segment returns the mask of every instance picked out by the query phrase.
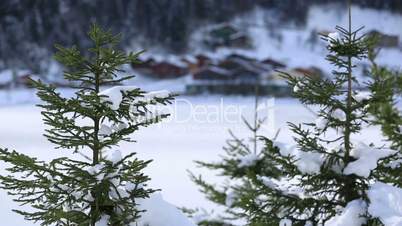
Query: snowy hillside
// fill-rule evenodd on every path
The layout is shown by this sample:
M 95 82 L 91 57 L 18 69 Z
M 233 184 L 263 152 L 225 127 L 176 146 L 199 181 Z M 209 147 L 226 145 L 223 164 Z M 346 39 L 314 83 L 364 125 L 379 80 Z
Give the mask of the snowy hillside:
M 327 53 L 325 46 L 325 42 L 321 41 L 318 33 L 326 31 L 334 31 L 336 25 L 343 26 L 347 26 L 347 13 L 346 9 L 340 8 L 336 5 L 331 4 L 326 6 L 315 6 L 310 9 L 307 19 L 307 23 L 305 27 L 298 27 L 291 25 L 281 25 L 271 24 L 267 22 L 276 16 L 273 12 L 261 9 L 257 9 L 246 15 L 236 18 L 233 23 L 244 29 L 252 35 L 249 36 L 253 39 L 254 47 L 252 50 L 246 50 L 220 49 L 216 52 L 209 52 L 209 56 L 218 58 L 236 52 L 259 59 L 263 59 L 269 57 L 287 63 L 289 67 L 304 66 L 302 67 L 316 66 L 330 73 L 331 69 L 324 57 Z M 402 15 L 392 13 L 385 11 L 369 9 L 363 9 L 356 6 L 352 8 L 352 18 L 355 29 L 365 25 L 364 31 L 368 32 L 372 30 L 377 30 L 390 35 L 398 35 L 402 41 L 402 29 L 394 29 L 402 26 Z M 402 61 L 398 60 L 402 58 L 402 42 L 398 48 L 392 49 L 383 49 L 378 59 L 379 63 L 399 69 L 402 68 Z M 201 34 L 196 33 L 192 45 L 195 52 L 201 53 L 205 50 L 198 48 L 201 45 L 198 42 Z M 314 39 L 315 35 L 316 42 L 310 43 L 309 39 Z
M 158 62 L 168 62 L 174 65 L 183 66 L 183 59 L 193 61 L 195 56 L 202 54 L 214 61 L 225 60 L 230 54 L 239 54 L 256 60 L 271 59 L 285 64 L 287 68 L 304 68 L 315 67 L 322 70 L 324 74 L 329 75 L 332 69 L 330 64 L 324 58 L 327 53 L 324 42 L 320 40 L 319 33 L 334 31 L 335 25 L 345 26 L 347 19 L 346 10 L 335 4 L 310 7 L 305 26 L 280 23 L 275 12 L 261 8 L 257 8 L 248 13 L 238 16 L 229 22 L 234 25 L 242 32 L 251 38 L 252 49 L 222 47 L 212 50 L 205 47 L 203 40 L 205 33 L 212 25 L 200 26 L 191 36 L 189 42 L 189 51 L 183 55 L 172 54 L 160 47 L 148 49 L 140 58 L 145 59 L 153 59 Z M 352 9 L 353 15 L 353 23 L 355 28 L 365 26 L 364 32 L 376 30 L 388 35 L 394 35 L 399 38 L 399 46 L 391 48 L 382 48 L 376 61 L 381 65 L 385 65 L 397 70 L 402 68 L 402 54 L 402 29 L 394 29 L 402 26 L 402 15 L 383 10 L 363 9 L 355 5 Z M 183 77 L 160 80 L 143 74 L 138 71 L 133 72 L 129 67 L 127 72 L 137 74 L 137 79 L 133 80 L 135 84 L 143 86 L 145 90 L 160 89 L 166 89 L 183 94 L 186 84 L 191 83 L 192 79 L 190 74 Z M 60 76 L 62 69 L 52 61 L 46 73 L 39 76 L 47 81 L 56 83 L 62 83 Z M 366 71 L 369 67 L 369 63 L 364 61 L 359 63 L 356 73 L 363 81 L 368 79 Z M 11 70 L 5 70 L 0 73 L 0 86 L 8 83 L 13 77 Z M 17 76 L 21 78 L 16 83 L 23 84 L 23 78 L 30 72 L 25 70 L 17 70 Z M 143 47 L 135 45 L 127 49 L 138 50 Z
M 326 44 L 320 37 L 320 33 L 331 32 L 335 30 L 335 25 L 346 26 L 347 18 L 347 11 L 335 4 L 316 6 L 310 8 L 305 26 L 298 26 L 290 24 L 284 24 L 277 21 L 275 12 L 264 9 L 258 8 L 246 14 L 237 17 L 229 22 L 251 38 L 252 48 L 221 47 L 211 50 L 206 47 L 204 41 L 205 35 L 214 25 L 202 26 L 193 33 L 189 42 L 191 51 L 184 55 L 173 55 L 159 49 L 150 49 L 143 55 L 143 59 L 154 59 L 160 62 L 164 61 L 179 64 L 182 59 L 191 59 L 199 55 L 205 55 L 215 62 L 226 60 L 231 55 L 236 54 L 258 60 L 271 59 L 284 64 L 289 68 L 305 68 L 314 67 L 322 70 L 324 74 L 330 75 L 333 68 L 325 59 L 327 53 Z M 387 35 L 392 35 L 399 38 L 399 45 L 391 48 L 382 48 L 377 58 L 377 63 L 396 70 L 402 69 L 402 61 L 396 59 L 402 59 L 402 29 L 394 29 L 402 26 L 402 15 L 383 10 L 365 9 L 356 6 L 352 8 L 353 15 L 352 17 L 354 28 L 365 27 L 363 32 L 379 31 Z M 370 66 L 369 61 L 362 61 L 357 65 L 356 74 L 362 82 L 369 79 L 367 72 Z M 165 83 L 170 84 L 175 91 L 184 91 L 184 85 L 192 81 L 191 75 L 177 80 L 170 80 Z M 151 82 L 157 86 L 164 84 L 155 80 L 148 81 L 144 78 L 143 85 Z

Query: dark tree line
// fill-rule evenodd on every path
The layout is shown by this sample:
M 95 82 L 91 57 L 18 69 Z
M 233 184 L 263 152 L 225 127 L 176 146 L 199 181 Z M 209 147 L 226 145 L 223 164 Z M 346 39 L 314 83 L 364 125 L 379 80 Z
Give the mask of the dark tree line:
M 141 46 L 159 45 L 177 52 L 186 51 L 188 36 L 201 25 L 206 23 L 226 21 L 234 16 L 248 11 L 256 6 L 277 10 L 280 19 L 285 22 L 290 21 L 301 24 L 305 22 L 309 7 L 313 4 L 332 2 L 332 0 L 235 0 L 116 0 L 112 1 L 98 0 L 1 0 L 0 5 L 0 68 L 17 66 L 28 68 L 35 71 L 40 71 L 39 62 L 43 59 L 48 59 L 54 50 L 51 43 L 59 43 L 63 45 L 70 45 L 77 42 L 80 49 L 88 48 L 89 44 L 84 38 L 91 22 L 96 22 L 102 26 L 110 28 L 114 32 L 121 32 L 125 34 L 122 45 L 127 45 L 133 40 L 146 40 Z M 358 0 L 353 1 L 361 6 L 379 8 L 387 8 L 394 11 L 402 12 L 402 2 L 398 0 Z M 344 0 L 337 0 L 342 4 Z

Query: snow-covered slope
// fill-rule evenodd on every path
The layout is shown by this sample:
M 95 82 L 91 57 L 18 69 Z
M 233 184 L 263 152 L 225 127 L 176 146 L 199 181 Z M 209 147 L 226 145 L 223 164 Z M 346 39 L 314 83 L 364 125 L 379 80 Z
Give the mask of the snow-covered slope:
M 230 21 L 249 36 L 252 40 L 254 48 L 249 49 L 220 48 L 214 51 L 206 49 L 202 42 L 205 32 L 211 25 L 197 28 L 190 38 L 190 50 L 185 54 L 181 56 L 169 54 L 160 47 L 148 50 L 142 57 L 151 57 L 156 60 L 179 63 L 178 59 L 193 57 L 198 54 L 203 54 L 217 60 L 222 59 L 233 53 L 239 53 L 259 60 L 269 58 L 285 63 L 289 68 L 302 67 L 306 68 L 312 66 L 318 67 L 328 74 L 332 71 L 332 67 L 325 59 L 327 52 L 325 44 L 318 35 L 319 32 L 325 32 L 334 31 L 336 25 L 347 26 L 347 10 L 335 4 L 310 7 L 304 28 L 293 25 L 280 23 L 273 11 L 257 8 Z M 383 10 L 365 9 L 355 6 L 352 9 L 352 17 L 354 29 L 365 25 L 365 32 L 376 30 L 386 34 L 399 36 L 400 44 L 399 48 L 385 48 L 381 50 L 377 60 L 379 64 L 388 66 L 397 70 L 402 70 L 402 25 L 402 15 Z M 146 90 L 166 89 L 172 92 L 183 92 L 191 76 L 186 76 L 178 79 L 162 80 L 153 79 L 134 73 L 139 76 L 129 84 L 140 86 Z M 54 77 L 60 76 L 61 69 L 53 62 L 49 67 L 48 75 L 42 76 L 50 81 L 60 81 Z M 0 72 L 0 83 L 5 83 L 11 79 L 11 70 Z M 363 74 L 363 70 L 369 67 L 368 61 L 360 63 L 355 74 Z M 368 78 L 360 78 L 364 81 Z
M 244 30 L 249 34 L 254 44 L 254 48 L 250 50 L 244 50 L 223 48 L 219 49 L 215 52 L 209 52 L 208 55 L 215 58 L 221 58 L 234 52 L 240 53 L 258 59 L 272 58 L 284 62 L 290 67 L 304 67 L 315 66 L 320 68 L 329 74 L 331 71 L 331 65 L 325 59 L 327 52 L 325 45 L 326 43 L 320 40 L 318 33 L 334 31 L 336 25 L 347 27 L 348 15 L 346 9 L 334 4 L 328 5 L 311 7 L 308 13 L 307 21 L 305 27 L 299 27 L 291 25 L 280 25 L 280 23 L 275 21 L 276 16 L 273 12 L 257 8 L 253 11 L 237 18 L 232 21 L 238 27 Z M 353 28 L 365 27 L 364 32 L 376 30 L 389 35 L 398 35 L 401 41 L 402 38 L 402 19 L 402 15 L 398 14 L 394 14 L 383 10 L 363 9 L 356 6 L 352 6 L 352 14 Z M 377 59 L 380 64 L 389 66 L 396 69 L 402 69 L 402 63 L 402 47 L 400 44 L 399 48 L 386 49 L 382 49 Z M 200 44 L 203 28 L 198 33 L 194 33 L 192 47 L 194 51 L 200 53 L 205 51 Z
M 270 58 L 285 64 L 290 68 L 302 67 L 306 68 L 314 66 L 319 68 L 329 76 L 334 68 L 324 59 L 328 53 L 326 46 L 327 43 L 321 40 L 319 33 L 331 32 L 335 31 L 335 26 L 340 26 L 347 27 L 348 16 L 347 11 L 343 6 L 333 4 L 310 7 L 305 26 L 298 26 L 280 23 L 275 12 L 259 8 L 233 19 L 230 23 L 250 37 L 254 47 L 250 49 L 241 49 L 221 47 L 214 50 L 209 49 L 204 45 L 203 41 L 208 30 L 216 25 L 208 25 L 199 28 L 191 35 L 189 44 L 190 48 L 189 52 L 184 55 L 180 56 L 170 54 L 159 48 L 149 50 L 146 54 L 147 58 L 151 57 L 159 61 L 186 58 L 200 54 L 206 55 L 214 61 L 219 61 L 234 53 L 260 60 Z M 400 43 L 399 47 L 389 48 L 382 48 L 376 60 L 378 64 L 386 66 L 396 70 L 402 70 L 402 28 L 402 15 L 383 10 L 365 9 L 353 5 L 352 10 L 353 29 L 364 27 L 361 34 L 376 30 L 388 35 L 395 35 L 399 36 Z M 189 78 L 182 79 L 176 79 L 159 82 L 145 78 L 141 82 L 146 86 L 149 84 L 165 89 L 169 86 L 178 91 L 182 91 Z M 368 79 L 366 70 L 370 68 L 370 63 L 366 60 L 359 62 L 355 72 L 361 82 Z

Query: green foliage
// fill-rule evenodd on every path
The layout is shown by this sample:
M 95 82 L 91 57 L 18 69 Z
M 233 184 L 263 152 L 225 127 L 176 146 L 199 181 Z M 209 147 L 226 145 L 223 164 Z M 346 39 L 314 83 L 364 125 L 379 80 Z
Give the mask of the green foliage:
M 202 177 L 191 174 L 192 179 L 208 199 L 225 208 L 224 220 L 236 220 L 245 221 L 245 225 L 254 226 L 278 225 L 281 220 L 286 218 L 292 221 L 294 225 L 298 226 L 323 224 L 338 214 L 349 203 L 355 200 L 361 200 L 368 204 L 367 190 L 374 181 L 390 182 L 396 185 L 401 182 L 400 167 L 398 172 L 389 165 L 400 157 L 393 151 L 387 150 L 388 155 L 378 159 L 377 166 L 371 169 L 367 176 L 349 168 L 359 160 L 358 153 L 363 149 L 352 140 L 353 136 L 362 132 L 364 127 L 370 125 L 369 108 L 377 109 L 378 121 L 396 146 L 401 141 L 400 132 L 401 118 L 394 118 L 397 110 L 393 103 L 395 99 L 390 99 L 390 89 L 383 86 L 400 84 L 400 77 L 376 83 L 372 88 L 378 93 L 367 97 L 363 93 L 354 89 L 360 85 L 353 72 L 357 62 L 368 57 L 373 41 L 360 33 L 361 29 L 353 31 L 349 29 L 336 27 L 339 36 L 332 34 L 322 38 L 328 42 L 328 54 L 326 59 L 334 66 L 333 79 L 310 77 L 294 77 L 289 74 L 283 74 L 290 86 L 294 88 L 294 95 L 303 105 L 318 107 L 316 123 L 288 124 L 294 135 L 295 146 L 282 144 L 263 136 L 257 136 L 263 144 L 262 148 L 253 151 L 248 141 L 233 136 L 228 142 L 223 159 L 219 162 L 211 163 L 197 162 L 199 166 L 213 170 L 230 182 L 218 185 L 209 183 Z M 382 225 L 379 220 L 369 215 L 366 209 L 362 217 L 366 218 L 368 225 Z M 362 151 L 371 150 L 379 153 L 386 151 L 371 144 L 367 144 Z M 254 159 L 248 165 L 241 164 L 245 159 Z M 250 128 L 252 134 L 258 127 Z
M 136 158 L 134 152 L 124 156 L 114 148 L 122 141 L 132 141 L 129 136 L 140 128 L 155 123 L 168 116 L 167 114 L 149 116 L 149 105 L 168 104 L 173 99 L 172 95 L 146 97 L 147 93 L 138 88 L 117 86 L 109 92 L 101 92 L 101 87 L 116 85 L 133 77 L 124 75 L 121 65 L 135 63 L 140 53 L 126 53 L 116 48 L 120 37 L 93 25 L 88 34 L 94 45 L 86 53 L 82 53 L 74 47 L 68 48 L 57 46 L 56 59 L 66 66 L 65 78 L 74 84 L 76 93 L 71 97 L 64 97 L 52 86 L 39 81 L 32 81 L 32 85 L 38 90 L 37 95 L 43 101 L 38 106 L 42 108 L 41 114 L 46 125 L 45 137 L 59 149 L 72 151 L 72 157 L 63 157 L 44 162 L 23 154 L 5 149 L 0 149 L 0 160 L 11 165 L 7 169 L 10 174 L 6 176 L 0 176 L 1 188 L 7 190 L 17 203 L 34 207 L 31 212 L 14 210 L 29 220 L 38 221 L 43 225 L 68 225 L 93 226 L 100 218 L 108 219 L 110 225 L 127 225 L 135 221 L 143 210 L 137 208 L 137 200 L 146 197 L 155 190 L 146 187 L 149 178 L 141 172 L 151 161 L 143 161 Z M 118 101 L 112 98 L 117 95 Z
M 373 102 L 370 105 L 369 111 L 375 118 L 371 121 L 375 124 L 381 126 L 383 134 L 391 144 L 392 149 L 400 151 L 388 161 L 388 164 L 392 166 L 385 169 L 387 174 L 381 174 L 386 181 L 399 186 L 402 187 L 402 182 L 400 178 L 402 167 L 401 161 L 402 155 L 402 117 L 400 108 L 397 105 L 399 102 L 402 92 L 402 77 L 400 73 L 395 71 L 392 71 L 384 67 L 378 66 L 375 62 L 375 58 L 377 54 L 373 50 L 370 55 L 370 59 L 372 63 L 372 73 L 374 80 L 370 85 L 370 89 L 372 93 Z

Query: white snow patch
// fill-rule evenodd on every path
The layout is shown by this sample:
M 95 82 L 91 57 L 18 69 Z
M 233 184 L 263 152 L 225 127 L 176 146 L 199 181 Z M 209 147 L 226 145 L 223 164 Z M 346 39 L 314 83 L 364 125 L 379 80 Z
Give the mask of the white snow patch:
M 158 194 L 153 194 L 148 198 L 139 200 L 138 205 L 139 203 L 139 209 L 147 210 L 145 211 L 134 225 L 131 226 L 197 226 L 189 220 L 178 208 L 167 202 L 163 199 L 161 194 L 157 193 Z
M 340 36 L 341 35 L 337 32 L 331 32 L 333 33 L 329 33 L 328 36 L 328 44 L 331 46 L 333 46 L 333 44 L 341 39 Z
M 123 98 L 122 92 L 129 91 L 139 88 L 136 86 L 116 86 L 111 88 L 110 88 L 103 91 L 98 94 L 101 95 L 103 100 L 111 103 L 111 109 L 114 110 L 118 110 Z M 145 103 L 149 103 L 155 99 L 156 98 L 166 98 L 170 95 L 169 91 L 165 90 L 162 90 L 158 91 L 154 91 L 143 94 L 143 96 L 136 98 L 136 99 L 133 103 L 133 104 L 137 104 L 142 102 Z
M 274 178 L 270 178 L 265 176 L 258 176 L 257 178 L 266 186 L 271 189 L 279 191 L 284 194 L 289 195 L 293 195 L 297 196 L 302 199 L 310 197 L 308 194 L 306 194 L 305 190 L 299 186 L 298 187 L 299 180 L 300 179 L 295 177 L 293 178 L 289 178 L 285 177 L 278 180 Z
M 368 211 L 373 217 L 378 217 L 385 226 L 402 226 L 402 189 L 381 182 L 377 182 L 371 186 L 368 192 L 368 196 L 370 200 L 370 204 L 369 206 Z
M 400 154 L 397 159 L 390 162 L 391 163 L 386 164 L 386 166 L 392 168 L 390 169 L 395 169 L 401 166 L 402 164 L 402 157 Z
M 314 152 L 307 152 L 299 150 L 296 146 L 287 145 L 279 142 L 274 142 L 274 146 L 278 147 L 280 150 L 280 154 L 285 157 L 290 156 L 294 156 L 296 160 L 296 165 L 301 172 L 305 174 L 315 174 L 320 172 L 320 168 L 324 161 L 324 160 L 321 154 Z
M 315 121 L 315 126 L 318 131 L 322 131 L 327 125 L 328 121 L 327 119 L 321 116 L 319 118 L 318 116 L 316 120 Z
M 353 96 L 356 101 L 360 102 L 364 100 L 367 100 L 371 98 L 371 92 L 367 91 L 359 91 Z
M 93 196 L 92 196 L 91 192 L 89 192 L 82 198 L 88 202 L 93 202 L 94 200 Z
M 320 172 L 320 168 L 324 161 L 324 160 L 321 154 L 313 152 L 296 151 L 296 158 L 298 159 L 296 163 L 297 166 L 300 171 L 305 174 L 316 174 Z
M 97 180 L 100 181 L 104 179 L 105 175 L 104 173 L 99 173 L 104 169 L 105 165 L 104 163 L 98 163 L 98 164 L 91 166 L 86 169 L 87 172 L 92 175 L 96 175 Z
M 115 164 L 120 161 L 121 161 L 123 157 L 122 158 L 122 154 L 120 150 L 114 150 L 112 151 L 105 156 L 105 160 L 107 160 L 113 163 L 114 164 Z
M 266 186 L 271 189 L 277 189 L 278 187 L 278 181 L 275 180 L 275 179 L 264 176 L 258 176 L 258 179 L 261 180 L 262 183 Z
M 273 144 L 273 146 L 280 148 L 279 149 L 280 154 L 285 157 L 293 154 L 294 148 L 295 147 L 291 146 L 288 144 L 276 141 L 274 141 Z
M 324 226 L 360 226 L 366 223 L 366 219 L 360 215 L 365 214 L 367 206 L 367 205 L 363 200 L 359 199 L 349 202 L 347 205 L 343 210 L 342 213 L 333 217 L 324 224 Z
M 280 223 L 279 221 L 279 226 L 292 226 L 292 221 L 289 219 L 284 218 L 286 219 L 281 219 Z
M 337 119 L 341 121 L 345 121 L 346 119 L 346 115 L 344 111 L 340 109 L 336 109 L 332 112 L 331 116 L 335 119 Z
M 225 204 L 228 207 L 232 207 L 237 196 L 234 190 L 232 189 L 228 189 L 226 193 Z
M 130 195 L 126 190 L 121 187 L 117 187 L 116 190 L 114 187 L 110 187 L 109 190 L 109 195 L 111 199 L 118 200 L 122 198 L 124 199 L 125 198 L 129 198 L 130 196 Z
M 111 108 L 112 110 L 116 110 L 120 108 L 119 107 L 121 103 L 123 97 L 122 92 L 127 91 L 133 90 L 139 88 L 135 86 L 114 86 L 114 87 L 104 90 L 98 94 L 103 96 L 102 98 L 103 100 L 111 103 Z
M 384 149 L 380 149 L 368 146 L 362 142 L 359 142 L 354 149 L 353 148 L 350 154 L 351 156 L 358 159 L 348 164 L 344 170 L 344 174 L 347 175 L 354 174 L 363 177 L 369 177 L 371 171 L 377 167 L 377 162 L 381 159 L 389 156 L 395 154 L 396 151 L 392 150 Z
M 296 83 L 296 84 L 293 88 L 293 92 L 297 93 L 298 92 L 301 90 L 302 84 L 303 83 L 300 82 Z
M 126 129 L 128 126 L 126 123 L 122 122 L 121 123 L 113 124 L 111 128 L 113 130 L 116 132 L 117 132 L 123 129 Z
M 94 175 L 100 172 L 105 166 L 103 163 L 100 163 L 93 166 L 89 167 L 88 166 L 87 172 L 92 175 Z
M 101 136 L 108 136 L 112 133 L 113 133 L 112 129 L 108 126 L 104 124 L 102 124 L 99 130 L 99 133 L 97 133 Z
M 246 155 L 241 157 L 239 160 L 240 160 L 239 167 L 248 167 L 252 166 L 257 162 L 259 158 L 256 154 L 252 153 L 250 153 Z
M 314 226 L 312 222 L 310 221 L 306 221 L 305 225 L 303 226 Z
M 99 220 L 95 223 L 95 226 L 108 226 L 108 222 L 110 218 L 110 216 L 108 215 L 103 214 Z

